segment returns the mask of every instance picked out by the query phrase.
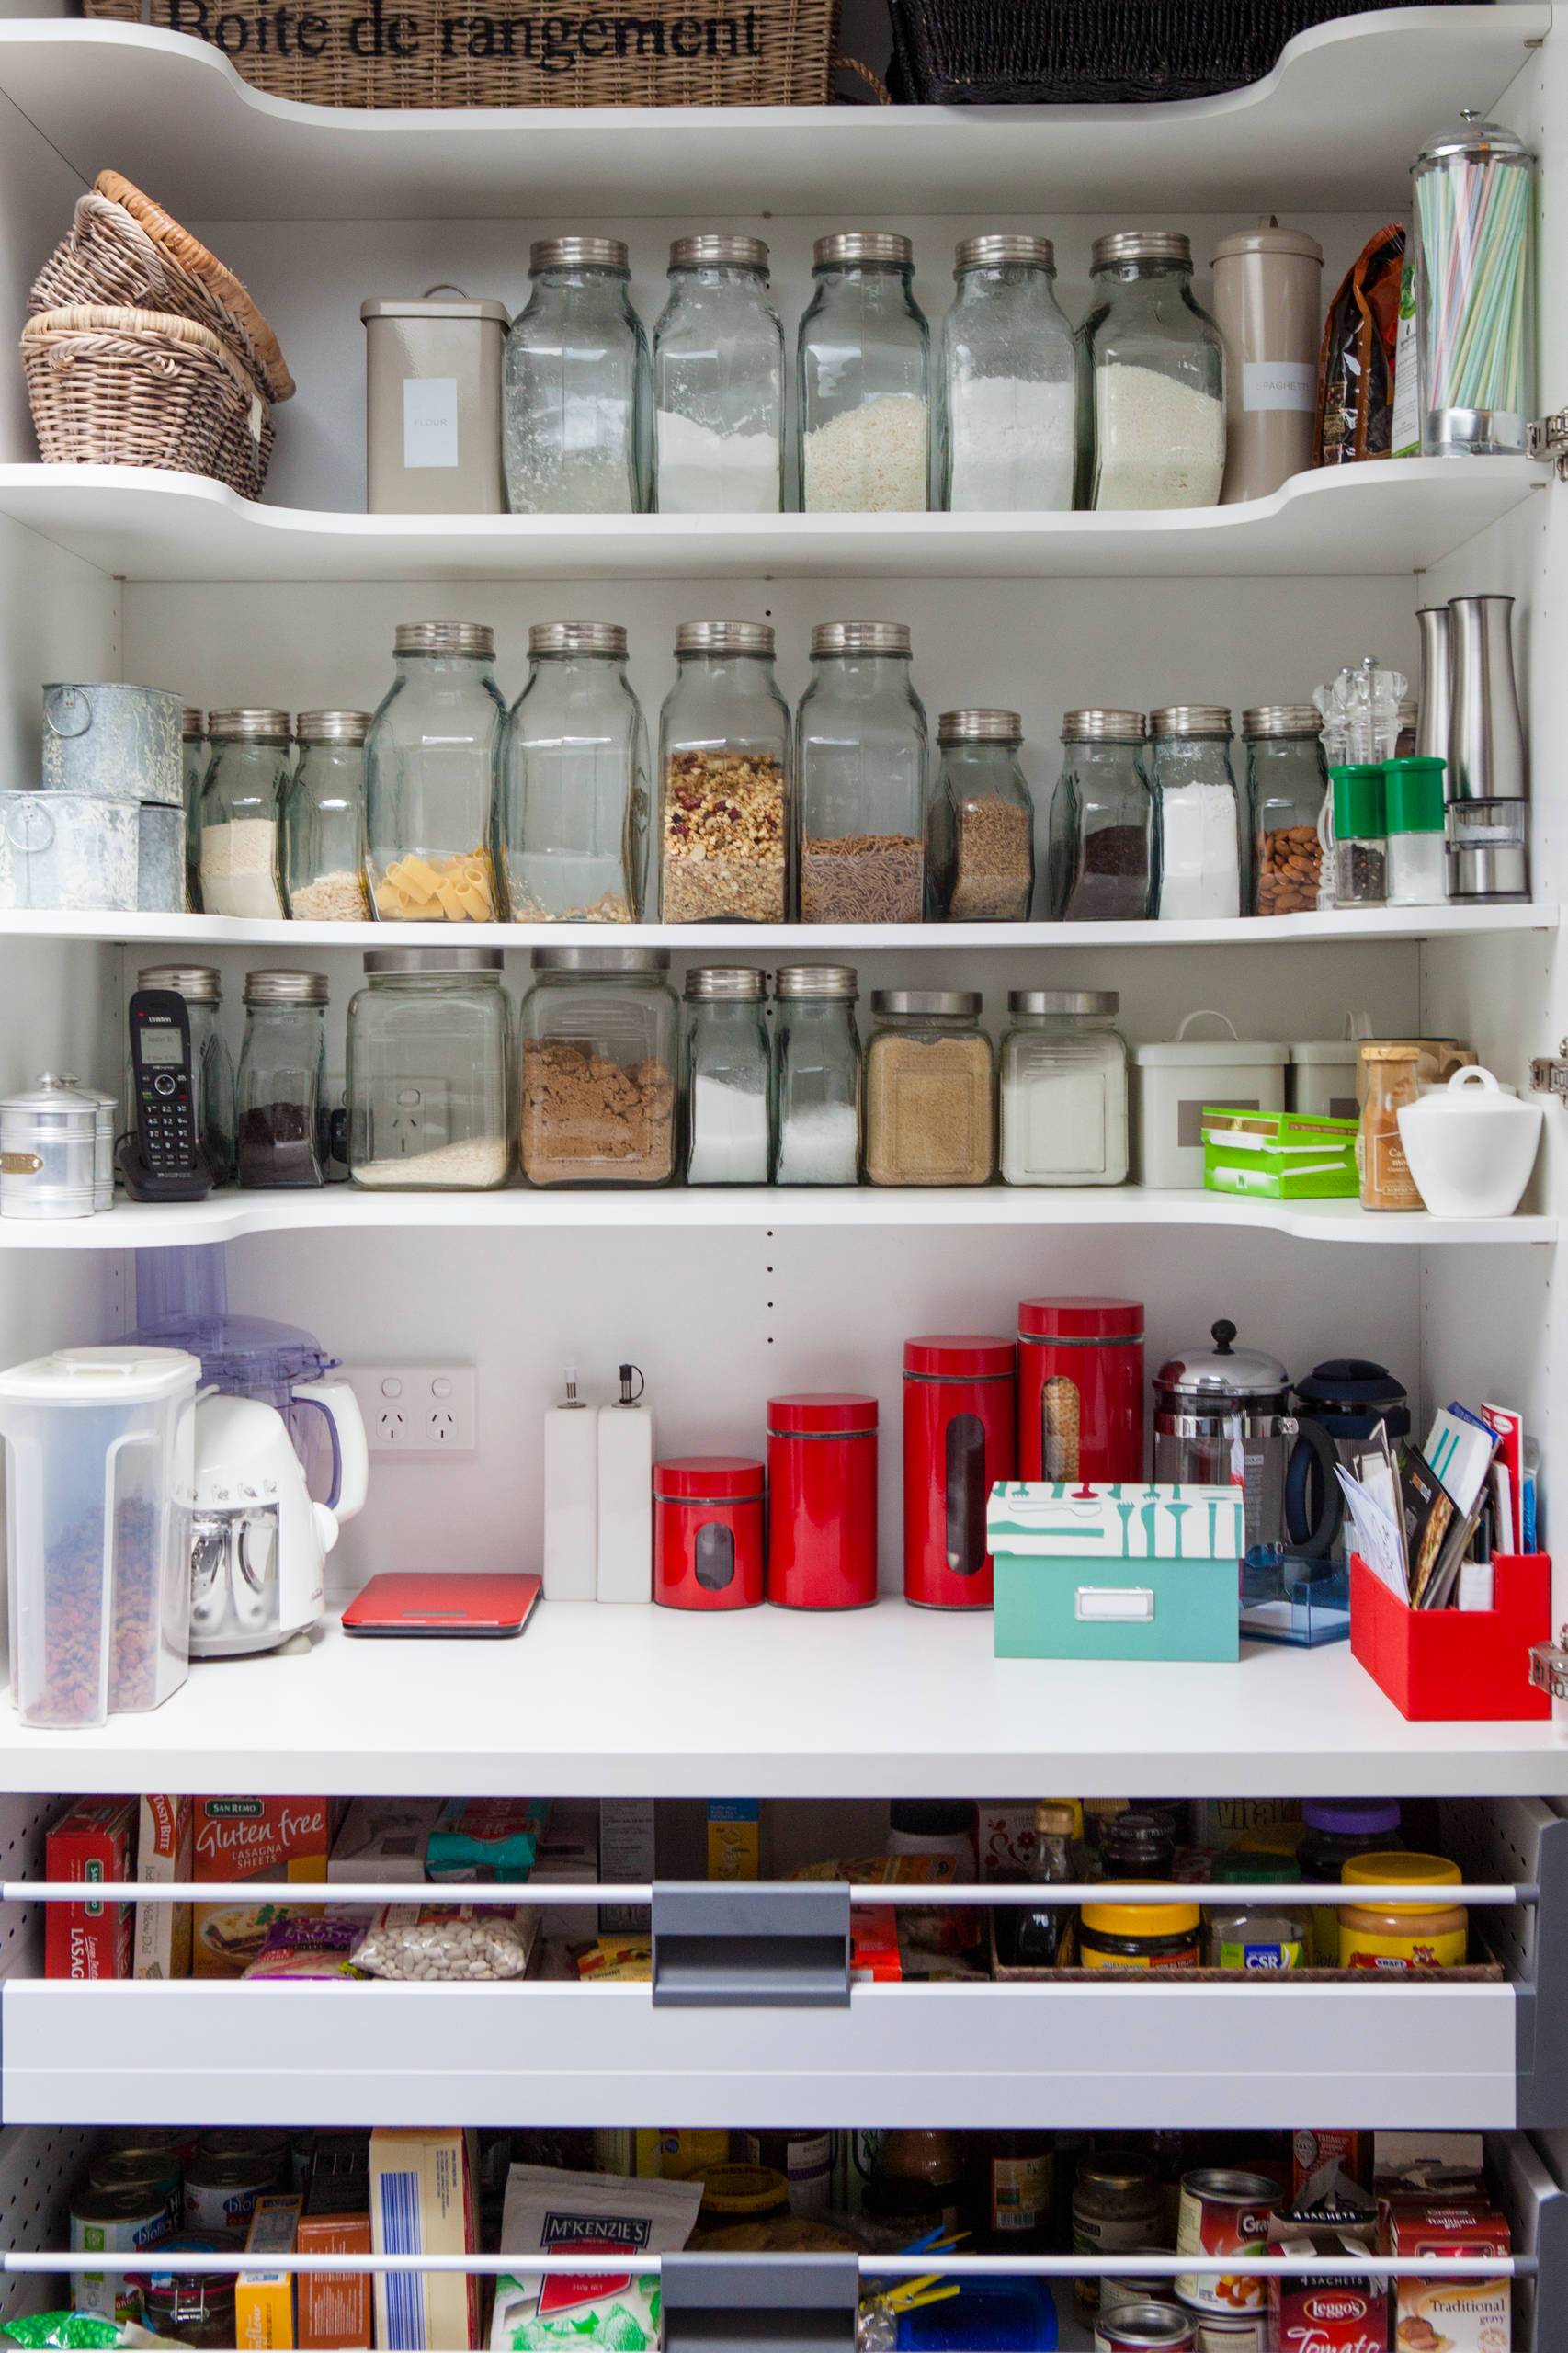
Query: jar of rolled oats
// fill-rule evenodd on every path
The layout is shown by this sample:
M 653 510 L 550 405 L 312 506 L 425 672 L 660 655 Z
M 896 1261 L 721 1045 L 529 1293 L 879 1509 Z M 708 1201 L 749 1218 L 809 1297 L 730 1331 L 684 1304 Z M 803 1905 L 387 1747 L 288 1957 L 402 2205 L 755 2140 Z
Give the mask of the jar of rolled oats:
M 793 915 L 790 865 L 790 720 L 774 676 L 775 633 L 770 625 L 740 621 L 701 621 L 680 624 L 676 638 L 677 677 L 661 711 L 659 860 L 663 921 L 676 923 L 723 920 L 781 924 Z

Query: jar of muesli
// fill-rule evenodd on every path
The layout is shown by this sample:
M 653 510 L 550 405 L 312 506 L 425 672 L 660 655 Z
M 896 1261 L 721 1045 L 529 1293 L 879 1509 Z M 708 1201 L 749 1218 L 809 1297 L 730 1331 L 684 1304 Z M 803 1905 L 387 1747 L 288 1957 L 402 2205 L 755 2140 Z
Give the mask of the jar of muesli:
M 659 858 L 663 920 L 673 923 L 722 920 L 780 923 L 792 915 L 790 868 L 790 721 L 774 677 L 775 632 L 767 624 L 725 620 L 682 623 L 676 636 L 677 676 L 661 712 Z

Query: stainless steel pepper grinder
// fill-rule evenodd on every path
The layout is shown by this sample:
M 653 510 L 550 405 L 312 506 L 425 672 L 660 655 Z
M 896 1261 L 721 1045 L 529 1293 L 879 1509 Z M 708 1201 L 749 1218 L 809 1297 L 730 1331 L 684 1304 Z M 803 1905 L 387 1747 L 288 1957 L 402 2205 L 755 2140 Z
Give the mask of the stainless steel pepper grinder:
M 1446 787 L 1448 801 L 1522 801 L 1528 797 L 1523 732 L 1516 688 L 1511 642 L 1511 596 L 1486 595 L 1451 599 L 1449 605 L 1451 694 Z
M 1442 758 L 1446 764 L 1449 758 L 1451 697 L 1449 608 L 1444 605 L 1418 609 L 1416 615 L 1420 645 L 1420 664 L 1417 723 L 1415 748 L 1415 756 Z

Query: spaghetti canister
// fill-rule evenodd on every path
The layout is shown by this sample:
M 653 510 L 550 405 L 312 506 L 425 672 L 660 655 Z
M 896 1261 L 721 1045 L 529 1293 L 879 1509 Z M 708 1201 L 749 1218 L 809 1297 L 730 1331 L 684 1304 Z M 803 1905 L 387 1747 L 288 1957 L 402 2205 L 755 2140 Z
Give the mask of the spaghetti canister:
M 820 1392 L 778 1396 L 767 1403 L 768 1558 L 766 1597 L 779 1606 L 809 1609 L 867 1608 L 877 1598 L 878 1403 L 874 1396 L 858 1392 Z
M 1186 2173 L 1181 2181 L 1176 2245 L 1177 2255 L 1220 2256 L 1266 2254 L 1270 2221 L 1282 2200 L 1279 2187 L 1266 2176 L 1225 2169 L 1209 2169 Z M 1267 2297 L 1263 2278 L 1244 2273 L 1194 2273 L 1178 2275 L 1175 2289 L 1181 2302 L 1196 2313 L 1214 2312 L 1230 2315 L 1264 2310 Z
M 986 1540 L 986 1504 L 993 1484 L 1015 1476 L 1017 1402 L 1016 1347 L 1011 1340 L 976 1336 L 928 1336 L 906 1341 L 903 1355 L 903 1578 L 906 1601 L 935 1608 L 988 1608 L 993 1602 L 993 1564 Z
M 760 1459 L 731 1456 L 696 1456 L 664 1461 L 653 1464 L 653 1601 L 665 1607 L 700 1610 L 730 1610 L 758 1606 L 764 1600 L 765 1468 Z
M 1080 1480 L 1108 1483 L 1141 1481 L 1144 1475 L 1144 1311 L 1141 1302 L 1112 1297 L 1059 1297 L 1025 1300 L 1019 1303 L 1019 1417 L 1018 1477 L 1027 1482 Z

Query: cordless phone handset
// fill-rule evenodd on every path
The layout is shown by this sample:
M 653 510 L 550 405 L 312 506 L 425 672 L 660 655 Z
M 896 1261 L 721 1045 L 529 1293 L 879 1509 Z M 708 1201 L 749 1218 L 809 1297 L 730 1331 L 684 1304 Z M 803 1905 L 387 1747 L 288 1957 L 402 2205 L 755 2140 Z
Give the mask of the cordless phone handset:
M 210 1175 L 197 1130 L 196 1088 L 188 1011 L 183 996 L 172 990 L 137 989 L 130 997 L 133 1133 L 120 1157 L 128 1189 L 135 1199 L 200 1199 L 210 1189 Z

